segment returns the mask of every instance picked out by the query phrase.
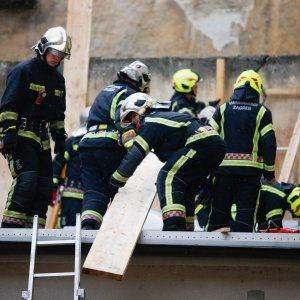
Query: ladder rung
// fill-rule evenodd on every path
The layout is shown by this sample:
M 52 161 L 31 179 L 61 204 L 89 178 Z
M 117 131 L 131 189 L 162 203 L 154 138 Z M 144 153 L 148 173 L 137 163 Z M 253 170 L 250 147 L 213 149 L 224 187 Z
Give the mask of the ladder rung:
M 64 245 L 75 244 L 75 240 L 54 240 L 52 241 L 37 241 L 37 245 L 50 245 L 48 246 L 57 245 Z
M 75 276 L 75 272 L 58 272 L 56 273 L 35 273 L 34 276 L 35 278 L 48 277 L 58 277 L 71 276 Z

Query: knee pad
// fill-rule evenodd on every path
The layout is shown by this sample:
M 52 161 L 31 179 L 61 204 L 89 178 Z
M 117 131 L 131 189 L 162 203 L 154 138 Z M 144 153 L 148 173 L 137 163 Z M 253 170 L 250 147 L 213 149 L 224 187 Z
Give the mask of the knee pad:
M 36 196 L 32 204 L 32 210 L 34 214 L 38 214 L 41 217 L 45 218 L 47 212 L 48 206 L 50 203 L 53 189 L 52 178 L 48 177 L 38 177 Z
M 18 211 L 19 206 L 23 207 L 24 208 L 30 208 L 32 202 L 36 194 L 37 182 L 38 175 L 36 171 L 29 171 L 21 173 L 17 177 L 15 186 L 13 187 L 13 191 L 11 200 L 11 204 L 9 207 L 10 210 L 14 210 Z

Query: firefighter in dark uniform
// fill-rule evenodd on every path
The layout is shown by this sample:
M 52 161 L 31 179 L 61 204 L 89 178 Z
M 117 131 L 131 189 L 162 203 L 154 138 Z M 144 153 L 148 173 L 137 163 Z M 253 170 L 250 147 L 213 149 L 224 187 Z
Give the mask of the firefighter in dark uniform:
M 300 218 L 300 187 L 293 184 L 287 183 L 281 183 L 276 182 L 272 185 L 267 184 L 267 182 L 263 181 L 261 186 L 261 190 L 260 199 L 257 216 L 257 230 L 266 230 L 276 228 L 282 228 L 283 226 L 282 221 L 286 210 L 290 211 L 293 217 Z
M 5 90 L 2 99 L 0 109 L 0 132 L 3 145 L 2 151 L 8 162 L 13 179 L 4 212 L 1 227 L 6 228 L 13 227 L 22 228 L 26 226 L 32 226 L 33 215 L 38 214 L 41 227 L 45 226 L 47 208 L 52 196 L 52 164 L 50 143 L 48 131 L 55 142 L 54 153 L 63 153 L 65 149 L 65 140 L 66 134 L 64 126 L 65 111 L 66 107 L 65 100 L 65 80 L 57 68 L 64 57 L 69 58 L 71 49 L 71 40 L 63 27 L 54 27 L 49 29 L 33 48 L 38 53 L 36 57 L 15 66 L 8 76 Z
M 174 73 L 173 78 L 173 88 L 175 91 L 170 100 L 171 102 L 172 111 L 174 111 L 187 114 L 193 117 L 197 117 L 201 110 L 209 106 L 216 107 L 220 101 L 220 99 L 212 101 L 207 101 L 203 102 L 197 101 L 198 82 L 201 80 L 199 74 L 189 69 L 182 69 Z
M 79 152 L 82 165 L 81 172 L 81 176 L 84 189 L 84 197 L 81 217 L 82 229 L 99 229 L 107 209 L 108 204 L 113 198 L 114 192 L 110 190 L 109 179 L 118 166 L 126 152 L 132 145 L 135 134 L 134 130 L 130 128 L 122 132 L 120 137 L 118 130 L 120 131 L 118 112 L 124 99 L 134 93 L 142 91 L 149 91 L 150 75 L 148 67 L 143 63 L 139 61 L 135 61 L 123 68 L 117 73 L 118 79 L 111 84 L 100 91 L 93 103 L 90 111 L 87 125 L 88 131 L 79 144 Z
M 80 115 L 80 122 L 81 126 L 66 140 L 66 151 L 55 156 L 52 163 L 53 169 L 53 173 L 54 195 L 60 192 L 61 209 L 59 219 L 58 229 L 67 226 L 76 226 L 76 214 L 81 212 L 82 207 L 83 191 L 80 174 L 81 162 L 79 157 L 78 148 L 79 143 L 82 138 L 87 132 L 86 128 L 88 115 L 89 113 L 90 107 L 89 105 Z M 54 202 L 56 197 L 53 197 Z
M 241 73 L 234 86 L 234 92 L 229 102 L 222 105 L 218 108 L 209 123 L 220 133 L 226 143 L 226 152 L 225 157 L 220 166 L 216 171 L 213 181 L 213 187 L 212 204 L 207 229 L 209 231 L 213 231 L 225 227 L 229 227 L 231 206 L 234 202 L 237 207 L 237 211 L 235 223 L 231 227 L 231 231 L 250 232 L 254 231 L 255 216 L 257 208 L 260 186 L 260 180 L 262 175 L 267 180 L 268 184 L 272 184 L 275 180 L 275 171 L 274 164 L 276 153 L 276 140 L 275 133 L 273 128 L 271 112 L 264 106 L 259 103 L 260 94 L 262 94 L 262 81 L 260 75 L 252 70 L 248 70 Z
M 152 148 L 161 161 L 165 163 L 158 175 L 157 182 L 157 189 L 162 211 L 163 223 L 163 230 L 168 231 L 180 231 L 191 230 L 194 223 L 194 203 L 196 190 L 200 183 L 219 165 L 223 158 L 225 153 L 225 146 L 224 142 L 218 134 L 212 127 L 203 125 L 199 120 L 177 112 L 168 111 L 165 107 L 169 108 L 170 104 L 167 105 L 152 99 L 147 95 L 141 93 L 137 93 L 128 97 L 123 104 L 120 111 L 121 126 L 125 128 L 129 124 L 134 123 L 137 134 L 133 146 L 126 155 L 118 168 L 114 173 L 111 179 L 112 186 L 120 187 L 124 186 L 129 177 L 133 174 L 137 167 L 149 152 Z

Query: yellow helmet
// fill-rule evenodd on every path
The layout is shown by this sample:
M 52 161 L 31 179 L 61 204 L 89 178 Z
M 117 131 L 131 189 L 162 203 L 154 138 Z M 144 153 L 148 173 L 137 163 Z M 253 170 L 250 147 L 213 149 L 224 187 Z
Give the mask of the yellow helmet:
M 251 88 L 258 92 L 260 94 L 262 94 L 262 80 L 259 74 L 253 70 L 246 70 L 239 75 L 234 85 L 234 89 L 236 89 L 243 86 L 248 82 Z
M 173 86 L 176 91 L 184 93 L 189 93 L 191 92 L 193 87 L 200 79 L 200 78 L 199 74 L 195 72 L 190 69 L 181 69 L 174 73 L 173 78 Z
M 291 210 L 295 216 L 299 217 L 300 215 L 300 187 L 298 186 L 299 187 L 295 187 L 288 196 L 287 198 L 287 202 L 290 204 L 291 208 Z

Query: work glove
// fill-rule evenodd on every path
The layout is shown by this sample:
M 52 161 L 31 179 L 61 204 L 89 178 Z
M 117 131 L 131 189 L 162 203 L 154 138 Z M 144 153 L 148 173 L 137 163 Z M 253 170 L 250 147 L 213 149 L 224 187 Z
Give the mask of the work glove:
M 56 141 L 55 139 L 54 154 L 59 154 L 57 153 L 63 154 L 64 154 L 64 153 L 66 149 L 65 140 L 63 139 L 57 139 Z
M 128 150 L 132 147 L 136 136 L 136 134 L 134 130 L 135 129 L 131 129 L 127 131 L 122 134 L 122 138 L 121 138 L 123 146 Z
M 2 139 L 2 147 L 1 152 L 6 153 L 10 152 L 16 149 L 18 144 L 18 137 L 17 132 L 13 133 L 12 133 L 4 135 L 1 139 Z

